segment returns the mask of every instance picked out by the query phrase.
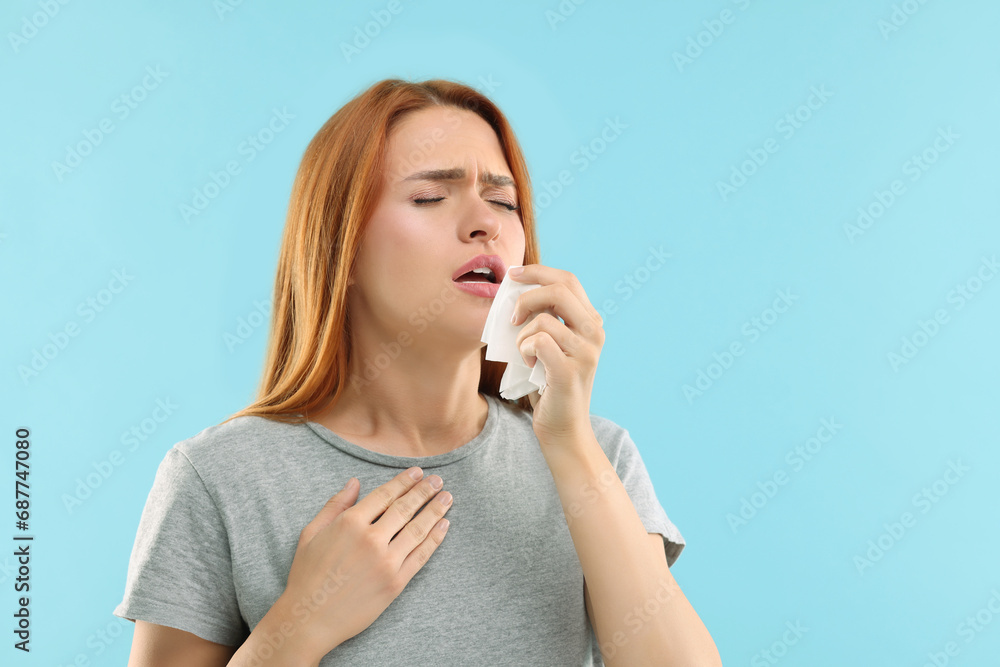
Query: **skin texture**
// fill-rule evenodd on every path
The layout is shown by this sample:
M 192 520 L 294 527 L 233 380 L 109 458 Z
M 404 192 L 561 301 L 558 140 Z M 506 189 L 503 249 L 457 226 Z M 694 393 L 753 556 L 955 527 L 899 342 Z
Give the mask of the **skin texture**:
M 137 619 L 128 667 L 140 667 L 156 665 L 160 667 L 169 667 L 173 665 L 189 667 L 213 667 L 226 665 L 238 648 L 208 641 L 189 632 L 143 621 Z
M 483 171 L 513 178 L 494 131 L 473 112 L 448 108 L 431 108 L 406 115 L 390 134 L 383 188 L 360 251 L 349 292 L 355 373 L 362 374 L 364 359 L 372 359 L 405 330 L 412 342 L 360 392 L 348 391 L 335 408 L 308 416 L 349 440 L 392 455 L 419 456 L 443 453 L 463 444 L 483 430 L 489 407 L 478 391 L 481 336 L 492 301 L 457 289 L 450 278 L 456 269 L 477 254 L 498 254 L 507 266 L 522 264 L 526 240 L 519 214 L 507 207 L 520 205 L 514 187 L 479 183 Z M 311 523 L 293 562 L 291 581 L 304 591 L 325 577 L 324 570 L 365 566 L 351 579 L 356 586 L 368 581 L 380 590 L 360 596 L 372 605 L 355 630 L 363 629 L 393 600 L 445 536 L 430 530 L 446 508 L 426 509 L 415 517 L 411 513 L 424 501 L 401 506 L 399 512 L 386 512 L 382 527 L 370 523 L 384 510 L 366 489 L 338 493 Z M 202 639 L 189 632 L 138 621 L 128 667 L 164 666 L 211 667 L 249 662 L 260 641 L 253 638 L 258 629 L 274 631 L 290 616 L 286 602 L 296 597 L 291 595 L 276 604 L 239 651 Z M 334 644 L 301 628 L 301 654 L 273 664 L 312 664 Z M 465 178 L 457 181 L 404 180 L 414 172 L 455 167 L 465 168 Z M 344 508 L 361 505 L 368 498 L 370 516 L 342 528 Z M 426 480 L 411 488 L 425 499 L 434 495 Z M 394 480 L 394 499 L 406 493 L 410 485 Z M 384 542 L 361 535 L 377 530 L 386 536 Z M 406 523 L 405 540 L 390 539 Z M 397 572 L 388 587 L 384 584 L 388 570 Z M 414 199 L 442 199 L 418 205 Z
M 404 331 L 412 338 L 396 358 L 360 391 L 348 390 L 336 405 L 309 417 L 346 439 L 383 453 L 414 457 L 445 453 L 474 438 L 484 427 L 488 410 L 486 401 L 478 394 L 481 336 L 493 300 L 469 294 L 455 287 L 451 277 L 456 269 L 478 254 L 498 254 L 507 266 L 522 264 L 526 242 L 519 214 L 504 205 L 520 205 L 514 186 L 487 185 L 478 182 L 484 171 L 513 178 L 494 130 L 474 112 L 449 108 L 433 107 L 406 115 L 390 134 L 383 190 L 368 227 L 349 290 L 354 374 L 366 379 L 364 361 L 372 360 Z M 416 172 L 456 167 L 465 168 L 464 180 L 445 182 L 405 179 Z M 419 205 L 415 199 L 441 199 Z
M 514 190 L 478 182 L 484 171 L 511 177 L 495 134 L 477 114 L 433 107 L 406 116 L 390 137 L 387 177 L 359 257 L 349 295 L 355 374 L 404 331 L 412 341 L 360 391 L 348 391 L 337 405 L 309 418 L 358 443 L 378 443 L 379 451 L 402 456 L 434 455 L 459 447 L 482 430 L 488 406 L 478 393 L 481 335 L 492 300 L 459 291 L 450 278 L 456 269 L 477 254 L 498 254 L 509 267 L 523 262 L 524 236 L 519 216 L 503 204 L 518 204 Z M 638 664 L 721 665 L 714 642 L 667 568 L 661 537 L 647 533 L 629 497 L 593 433 L 589 419 L 591 390 L 604 337 L 601 318 L 573 273 L 537 264 L 526 267 L 521 280 L 541 285 L 517 298 L 516 324 L 537 315 L 518 335 L 518 347 L 529 366 L 538 358 L 546 365 L 545 395 L 532 394 L 533 427 L 570 522 L 570 532 L 584 572 L 586 608 L 610 667 Z M 337 494 L 303 532 L 289 576 L 289 587 L 234 658 L 233 664 L 250 665 L 262 639 L 291 618 L 286 605 L 342 572 L 348 584 L 335 586 L 329 605 L 314 614 L 316 625 L 301 628 L 299 653 L 271 664 L 312 664 L 346 637 L 329 637 L 329 628 L 349 628 L 349 637 L 364 629 L 396 598 L 444 537 L 429 530 L 440 514 L 412 520 L 412 511 L 433 493 L 427 480 L 415 484 L 396 477 L 392 493 L 372 493 L 356 504 L 357 488 Z M 665 593 L 658 612 L 645 621 L 641 633 L 625 635 L 624 620 L 661 588 Z M 405 180 L 416 171 L 465 168 L 464 179 L 448 181 Z M 391 504 L 408 490 L 421 494 L 421 501 Z M 582 493 L 587 488 L 601 489 L 596 498 Z M 207 656 L 200 665 L 222 664 Z M 419 198 L 439 200 L 420 205 Z
M 353 479 L 323 506 L 314 519 L 302 529 L 285 590 L 240 648 L 218 645 L 186 632 L 155 624 L 137 621 L 128 667 L 221 667 L 256 667 L 311 666 L 345 640 L 364 630 L 391 604 L 446 537 L 447 525 L 440 520 L 452 504 L 450 493 L 440 490 L 440 477 L 433 475 L 416 479 L 406 469 L 359 500 L 358 480 Z M 306 599 L 313 600 L 304 618 L 295 608 Z M 312 596 L 319 589 L 326 592 L 320 603 Z M 434 498 L 447 502 L 428 502 Z

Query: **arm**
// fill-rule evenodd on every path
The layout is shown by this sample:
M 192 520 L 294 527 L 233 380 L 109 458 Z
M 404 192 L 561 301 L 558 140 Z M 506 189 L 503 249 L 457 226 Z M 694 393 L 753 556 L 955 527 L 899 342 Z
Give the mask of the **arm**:
M 593 432 L 589 404 L 599 355 L 605 339 L 602 317 L 590 302 L 578 279 L 572 273 L 537 264 L 511 269 L 507 275 L 519 282 L 539 284 L 518 296 L 511 323 L 516 326 L 522 314 L 538 313 L 521 327 L 515 342 L 525 364 L 534 368 L 536 360 L 544 364 L 546 390 L 529 393 L 532 410 L 532 426 L 554 480 L 582 568 L 590 602 L 588 611 L 607 667 L 632 665 L 721 666 L 721 659 L 709 633 L 671 575 L 661 542 L 654 554 L 646 530 L 626 490 Z
M 275 603 L 228 663 L 226 667 L 317 667 L 322 656 L 329 652 L 329 648 L 321 648 L 320 638 L 309 634 L 298 619 L 294 619 L 285 596 L 281 596 Z M 324 632 L 323 640 L 330 633 Z
M 224 645 L 209 641 L 189 632 L 170 627 L 137 620 L 128 667 L 264 667 L 316 667 L 319 660 L 309 657 L 317 654 L 306 637 L 297 634 L 283 600 L 279 599 L 240 647 Z
M 206 640 L 192 633 L 166 626 L 140 620 L 136 620 L 128 667 L 224 667 L 236 651 L 237 647 L 223 645 Z
M 647 532 L 615 470 L 591 431 L 582 443 L 542 443 L 542 449 L 554 478 L 573 541 L 583 569 L 588 612 L 606 664 L 610 667 L 641 664 L 721 666 L 721 657 L 708 631 L 672 576 L 666 561 L 661 536 Z

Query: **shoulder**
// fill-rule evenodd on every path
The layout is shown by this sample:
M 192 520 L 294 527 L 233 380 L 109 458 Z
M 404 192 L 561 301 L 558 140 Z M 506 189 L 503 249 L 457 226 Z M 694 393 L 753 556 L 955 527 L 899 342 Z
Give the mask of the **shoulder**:
M 484 394 L 488 400 L 492 401 L 495 405 L 499 406 L 499 426 L 504 427 L 508 427 L 514 425 L 530 429 L 532 426 L 533 414 L 531 410 L 520 407 L 517 402 L 488 394 Z
M 519 429 L 529 433 L 533 433 L 533 419 L 534 415 L 531 410 L 522 408 L 515 402 L 495 397 L 489 397 L 500 406 L 500 421 L 498 425 L 502 434 L 508 434 Z M 627 431 L 616 423 L 606 418 L 593 414 L 589 414 L 591 425 L 595 435 L 606 450 L 620 442 Z
M 192 436 L 178 442 L 168 451 L 166 459 L 185 460 L 203 477 L 210 477 L 238 470 L 246 470 L 267 458 L 266 453 L 281 445 L 293 446 L 296 441 L 300 441 L 308 429 L 306 424 L 293 424 L 257 416 L 243 416 L 205 428 Z
M 627 430 L 611 419 L 591 413 L 589 416 L 594 435 L 611 462 L 615 465 L 624 449 L 628 455 L 635 448 Z M 505 406 L 505 418 L 511 420 L 530 432 L 533 424 L 533 413 L 529 410 L 520 409 L 517 405 L 500 400 L 500 404 Z

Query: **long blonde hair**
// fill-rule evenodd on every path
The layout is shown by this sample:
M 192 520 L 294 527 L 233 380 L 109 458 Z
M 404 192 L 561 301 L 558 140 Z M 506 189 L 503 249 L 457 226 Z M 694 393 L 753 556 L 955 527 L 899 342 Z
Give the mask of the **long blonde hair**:
M 394 78 L 376 83 L 343 106 L 322 126 L 305 150 L 292 189 L 277 268 L 266 358 L 257 398 L 252 404 L 229 417 L 226 422 L 241 416 L 259 416 L 283 422 L 300 423 L 311 413 L 337 401 L 346 386 L 351 360 L 347 287 L 367 222 L 379 199 L 389 133 L 405 114 L 433 106 L 449 107 L 475 112 L 494 129 L 516 185 L 525 237 L 524 265 L 539 262 L 531 186 L 525 161 L 515 136 L 503 113 L 486 97 L 471 87 L 452 81 L 438 79 L 413 83 Z M 505 364 L 485 360 L 485 346 L 482 350 L 479 392 L 500 398 L 499 387 Z M 527 396 L 512 403 L 524 410 L 532 410 Z

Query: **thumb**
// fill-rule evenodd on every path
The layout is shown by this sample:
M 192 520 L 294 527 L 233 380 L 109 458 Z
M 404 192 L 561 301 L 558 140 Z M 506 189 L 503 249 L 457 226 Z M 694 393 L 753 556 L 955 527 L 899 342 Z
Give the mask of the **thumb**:
M 347 482 L 343 488 L 328 500 L 314 518 L 302 531 L 300 535 L 300 542 L 309 541 L 327 526 L 346 509 L 354 505 L 357 500 L 360 483 L 356 478 L 352 477 Z

